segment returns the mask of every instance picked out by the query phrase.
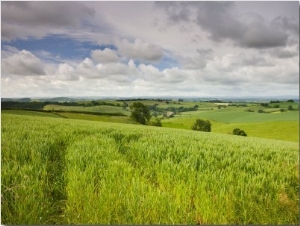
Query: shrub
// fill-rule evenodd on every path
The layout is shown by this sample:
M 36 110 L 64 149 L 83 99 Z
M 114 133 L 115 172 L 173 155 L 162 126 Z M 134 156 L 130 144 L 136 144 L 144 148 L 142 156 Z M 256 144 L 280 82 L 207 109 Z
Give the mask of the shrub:
M 233 131 L 233 135 L 246 136 L 247 136 L 247 135 L 244 130 L 238 129 L 240 128 L 235 128 Z
M 197 119 L 192 128 L 192 130 L 196 130 L 201 131 L 210 132 L 211 130 L 211 124 L 209 120 L 205 120 Z
M 153 126 L 161 127 L 162 126 L 161 121 L 159 118 L 155 118 L 155 121 L 152 121 L 151 124 Z

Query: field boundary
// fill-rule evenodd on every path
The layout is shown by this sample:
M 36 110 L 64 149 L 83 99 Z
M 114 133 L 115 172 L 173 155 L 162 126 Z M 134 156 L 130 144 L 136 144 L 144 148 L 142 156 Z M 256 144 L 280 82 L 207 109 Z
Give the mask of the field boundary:
M 96 112 L 78 111 L 73 111 L 55 110 L 48 110 L 30 109 L 24 109 L 6 108 L 2 108 L 2 110 L 14 110 L 31 111 L 40 112 L 51 113 L 56 114 L 54 113 L 76 113 L 80 114 L 97 115 L 115 116 L 128 116 L 122 113 L 106 113 Z M 64 118 L 66 118 L 58 114 L 55 115 L 58 115 Z

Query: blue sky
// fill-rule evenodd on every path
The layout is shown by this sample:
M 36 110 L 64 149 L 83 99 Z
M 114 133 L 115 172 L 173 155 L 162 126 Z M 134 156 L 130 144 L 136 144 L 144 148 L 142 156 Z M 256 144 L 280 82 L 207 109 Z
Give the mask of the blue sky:
M 293 2 L 86 2 L 54 2 L 2 2 L 1 39 L 1 97 L 92 96 L 229 96 L 274 96 L 283 95 L 298 96 L 299 90 L 299 2 Z
M 2 50 L 4 46 L 13 46 L 20 50 L 24 49 L 33 53 L 37 55 L 43 51 L 48 53 L 53 56 L 58 56 L 62 59 L 78 60 L 83 59 L 90 56 L 91 50 L 96 49 L 100 49 L 102 50 L 106 48 L 115 49 L 114 45 L 98 45 L 94 43 L 80 40 L 80 41 L 60 35 L 49 35 L 40 39 L 30 38 L 25 40 L 17 39 L 9 41 L 2 41 L 1 46 Z

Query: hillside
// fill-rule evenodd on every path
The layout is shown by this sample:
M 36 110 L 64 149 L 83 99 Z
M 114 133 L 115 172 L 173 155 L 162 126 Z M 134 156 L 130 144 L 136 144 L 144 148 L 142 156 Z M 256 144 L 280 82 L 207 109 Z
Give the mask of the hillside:
M 141 102 L 149 108 L 152 117 L 151 121 L 154 122 L 160 120 L 163 127 L 183 129 L 191 130 L 192 126 L 197 119 L 201 119 L 210 120 L 212 125 L 212 131 L 216 133 L 231 134 L 236 127 L 245 130 L 248 137 L 256 137 L 281 140 L 299 142 L 299 103 L 287 101 L 251 102 L 225 102 L 220 100 L 202 101 L 197 102 L 178 99 L 125 99 L 123 100 L 86 100 L 67 102 L 43 102 L 39 101 L 21 102 L 2 102 L 2 112 L 9 112 L 13 114 L 40 115 L 73 119 L 77 119 L 108 122 L 115 122 L 131 124 L 135 124 L 135 122 L 130 116 L 131 112 L 129 107 L 136 102 Z
M 209 133 L 145 126 L 69 119 L 19 115 L 4 113 L 2 117 L 2 142 L 1 146 L 2 168 L 2 224 L 38 224 L 42 223 L 75 224 L 244 224 L 294 224 L 299 222 L 298 192 L 299 188 L 299 150 L 298 143 L 213 133 Z

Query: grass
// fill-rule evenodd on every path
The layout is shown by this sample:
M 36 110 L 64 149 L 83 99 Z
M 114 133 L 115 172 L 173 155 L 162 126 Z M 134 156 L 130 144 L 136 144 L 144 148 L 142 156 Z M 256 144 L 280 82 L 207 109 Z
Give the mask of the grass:
M 184 224 L 294 224 L 299 223 L 299 150 L 298 143 L 255 138 L 154 127 L 58 118 L 14 115 L 4 112 L 2 116 L 2 141 L 1 148 L 2 168 L 1 185 L 2 223 L 7 224 Z
M 198 117 L 207 118 L 215 121 L 227 123 L 238 123 L 255 122 L 278 121 L 299 121 L 299 111 L 290 111 L 279 113 L 268 113 L 246 112 L 244 107 L 240 109 L 236 107 L 226 107 L 228 108 L 218 110 L 202 111 L 190 112 L 186 112 L 182 113 L 182 119 L 185 115 L 185 117 Z
M 79 106 L 65 106 L 61 105 L 49 104 L 50 105 L 46 105 L 43 110 L 58 111 L 70 111 L 87 112 L 91 112 L 108 114 L 112 113 L 117 114 L 130 115 L 130 112 L 126 110 L 125 110 L 121 107 L 112 106 L 104 105 L 87 107 Z
M 162 126 L 165 127 L 185 129 L 190 130 L 196 119 L 207 119 L 211 121 L 212 125 L 212 132 L 230 134 L 234 128 L 244 129 L 248 136 L 282 140 L 299 142 L 299 111 L 293 111 L 270 113 L 264 113 L 250 112 L 244 111 L 249 107 L 228 107 L 226 108 L 204 111 L 184 112 L 172 118 L 162 120 Z
M 1 113 L 7 114 L 18 115 L 37 116 L 44 117 L 49 117 L 60 118 L 61 116 L 53 112 L 53 113 L 37 111 L 25 110 L 1 110 Z
M 217 133 L 228 134 L 232 134 L 233 129 L 238 128 L 242 129 L 246 132 L 248 137 L 257 137 L 271 139 L 290 141 L 295 142 L 299 142 L 299 121 L 278 121 L 243 123 L 226 123 L 211 121 L 212 125 L 212 132 Z M 162 120 L 162 126 L 165 127 L 190 130 L 192 126 L 198 117 L 191 118 L 171 119 L 166 119 Z
M 246 131 L 247 135 L 248 136 L 255 137 L 259 137 L 271 139 L 283 140 L 288 141 L 299 142 L 299 121 L 274 121 L 270 122 L 266 122 L 244 123 L 236 123 L 224 124 L 226 123 L 221 124 L 221 123 L 217 126 L 215 126 L 214 131 L 214 132 L 232 134 L 233 129 L 236 128 L 241 128 Z
M 270 113 L 245 112 L 248 107 L 228 107 L 226 108 L 211 110 L 201 110 L 189 112 L 184 112 L 179 115 L 177 115 L 173 118 L 162 120 L 162 126 L 164 127 L 186 129 L 190 130 L 193 124 L 198 118 L 211 120 L 212 124 L 212 132 L 230 134 L 234 128 L 240 128 L 246 131 L 248 136 L 282 140 L 289 141 L 299 142 L 299 111 L 293 111 Z M 70 112 L 43 112 L 23 110 L 2 110 L 3 113 L 50 117 L 61 117 L 71 119 L 76 119 L 119 123 L 136 124 L 130 117 L 124 116 L 98 115 Z M 203 103 L 207 105 L 212 103 Z M 108 108 L 112 106 L 104 106 Z
M 125 116 L 118 116 L 100 115 L 95 115 L 80 113 L 61 112 L 60 112 L 56 114 L 59 115 L 62 117 L 70 119 L 88 120 L 95 121 L 109 122 L 118 123 L 136 124 L 136 122 L 129 117 Z

